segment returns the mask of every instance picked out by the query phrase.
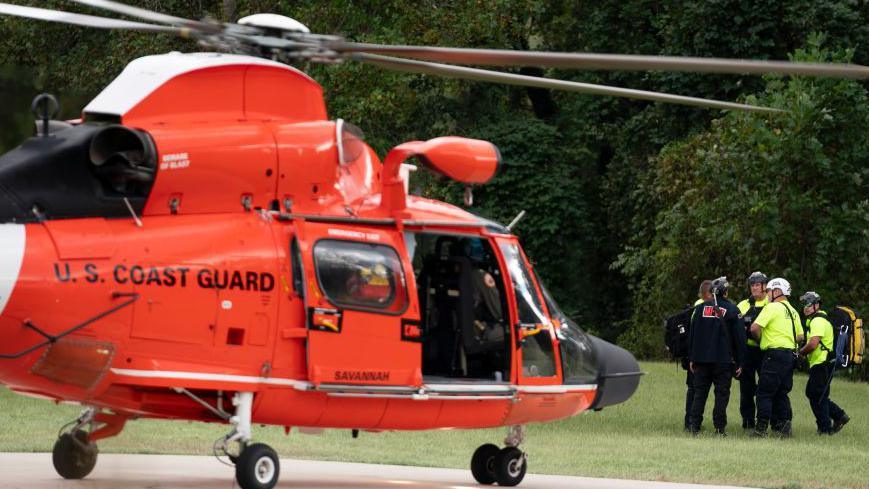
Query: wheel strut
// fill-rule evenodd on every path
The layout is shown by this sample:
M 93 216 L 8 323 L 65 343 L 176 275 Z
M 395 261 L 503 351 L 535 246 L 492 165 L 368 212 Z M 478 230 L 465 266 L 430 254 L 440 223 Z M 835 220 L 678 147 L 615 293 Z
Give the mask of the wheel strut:
M 236 409 L 235 415 L 229 418 L 229 422 L 233 425 L 233 429 L 215 444 L 215 449 L 220 450 L 235 464 L 236 474 L 236 479 L 241 489 L 271 489 L 277 484 L 280 471 L 279 459 L 275 451 L 267 445 L 259 443 L 250 444 L 252 437 L 252 426 L 251 422 L 253 399 L 253 392 L 238 392 L 233 398 L 232 402 Z M 238 444 L 239 448 L 237 457 L 230 453 L 227 446 L 233 442 Z
M 517 447 L 524 442 L 525 434 L 524 425 L 515 425 L 507 428 L 507 435 L 504 440 L 504 444 L 509 447 Z

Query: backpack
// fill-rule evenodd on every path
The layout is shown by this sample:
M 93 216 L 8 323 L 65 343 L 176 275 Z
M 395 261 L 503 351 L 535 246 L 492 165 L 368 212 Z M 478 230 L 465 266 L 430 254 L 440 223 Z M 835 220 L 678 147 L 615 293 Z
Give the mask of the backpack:
M 754 339 L 751 333 L 751 326 L 764 308 L 764 306 L 757 307 L 755 298 L 751 296 L 748 299 L 749 309 L 743 314 L 739 314 L 745 329 L 747 339 Z
M 664 321 L 664 342 L 672 361 L 687 356 L 689 351 L 689 329 L 694 307 L 689 306 L 682 311 L 667 317 Z
M 836 368 L 843 368 L 852 365 L 860 365 L 864 359 L 865 339 L 862 320 L 857 312 L 845 306 L 837 306 L 824 316 L 833 325 L 834 347 L 832 351 L 828 349 L 828 361 L 835 363 Z

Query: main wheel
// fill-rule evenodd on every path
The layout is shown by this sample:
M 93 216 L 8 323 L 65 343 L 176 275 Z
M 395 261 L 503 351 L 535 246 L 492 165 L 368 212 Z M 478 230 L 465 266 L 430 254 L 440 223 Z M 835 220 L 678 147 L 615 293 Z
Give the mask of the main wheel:
M 494 460 L 494 471 L 495 479 L 499 486 L 516 486 L 522 481 L 526 473 L 527 463 L 524 452 L 515 447 L 505 447 L 498 452 Z
M 98 451 L 97 445 L 89 440 L 87 432 L 80 430 L 76 430 L 71 433 L 65 433 L 60 436 L 53 447 L 52 458 L 53 464 L 58 474 L 66 479 L 82 479 L 92 471 L 97 461 Z
M 243 449 L 236 461 L 236 479 L 241 489 L 270 489 L 274 487 L 278 480 L 280 470 L 278 456 L 272 448 L 264 444 L 252 444 Z
M 478 483 L 488 485 L 493 484 L 496 480 L 494 472 L 494 461 L 496 456 L 500 450 L 495 444 L 484 444 L 477 448 L 474 453 L 471 460 L 471 471 L 474 478 Z

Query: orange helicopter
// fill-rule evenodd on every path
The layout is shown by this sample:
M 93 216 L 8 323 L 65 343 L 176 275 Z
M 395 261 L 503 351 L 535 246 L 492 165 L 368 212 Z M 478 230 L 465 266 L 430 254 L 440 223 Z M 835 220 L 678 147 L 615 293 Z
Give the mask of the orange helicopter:
M 237 481 L 243 489 L 269 489 L 277 483 L 280 470 L 277 453 L 265 444 L 253 443 L 253 424 L 371 431 L 508 427 L 504 447 L 482 444 L 471 457 L 472 476 L 481 484 L 517 485 L 527 472 L 527 455 L 519 448 L 526 423 L 555 420 L 626 401 L 636 390 L 641 372 L 630 352 L 585 333 L 562 313 L 534 272 L 511 228 L 450 205 L 408 194 L 409 160 L 466 185 L 484 184 L 498 173 L 501 154 L 490 142 L 454 137 L 402 143 L 380 160 L 354 124 L 328 118 L 319 84 L 284 61 L 358 61 L 396 70 L 728 109 L 777 112 L 765 107 L 545 79 L 444 64 L 451 63 L 607 69 L 658 69 L 867 77 L 863 66 L 375 45 L 312 33 L 295 19 L 262 13 L 228 24 L 188 20 L 109 1 L 76 0 L 83 4 L 154 22 L 143 23 L 0 3 L 0 13 L 91 27 L 167 33 L 195 39 L 221 53 L 167 54 L 136 59 L 84 109 L 80 121 L 53 121 L 50 95 L 34 100 L 38 134 L 0 158 L 0 381 L 18 394 L 83 404 L 86 410 L 61 433 L 53 449 L 53 465 L 63 478 L 82 479 L 96 466 L 98 440 L 118 435 L 130 419 L 151 418 L 226 423 L 231 428 L 216 447 L 235 464 Z

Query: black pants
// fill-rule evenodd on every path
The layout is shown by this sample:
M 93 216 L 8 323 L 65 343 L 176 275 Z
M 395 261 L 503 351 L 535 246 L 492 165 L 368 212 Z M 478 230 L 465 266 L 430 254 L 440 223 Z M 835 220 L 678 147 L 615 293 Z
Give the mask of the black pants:
M 743 424 L 747 426 L 753 426 L 756 418 L 755 403 L 755 398 L 757 387 L 757 382 L 756 377 L 760 372 L 763 356 L 761 351 L 758 346 L 747 346 L 747 354 L 745 363 L 741 374 L 739 378 L 740 388 L 740 412 L 743 420 Z
M 687 385 L 684 425 L 687 430 L 691 426 L 690 419 L 690 415 L 695 396 L 694 381 L 694 376 L 692 372 L 688 368 L 686 378 L 686 387 Z
M 796 358 L 793 352 L 789 350 L 767 350 L 764 356 L 756 393 L 757 419 L 768 424 L 772 418 L 781 424 L 792 420 L 792 410 L 788 395 L 793 386 L 793 374 Z
M 809 378 L 807 383 L 805 392 L 816 420 L 817 428 L 820 433 L 828 433 L 832 432 L 832 426 L 831 422 L 840 420 L 845 413 L 836 403 L 829 399 L 832 368 L 831 364 L 825 363 L 811 367 L 809 373 Z
M 729 400 L 732 377 L 732 364 L 700 363 L 694 363 L 694 397 L 691 412 L 691 430 L 699 430 L 702 424 L 704 411 L 710 388 L 714 383 L 714 391 L 715 399 L 713 411 L 713 423 L 715 428 L 723 431 L 727 424 L 727 408 Z

